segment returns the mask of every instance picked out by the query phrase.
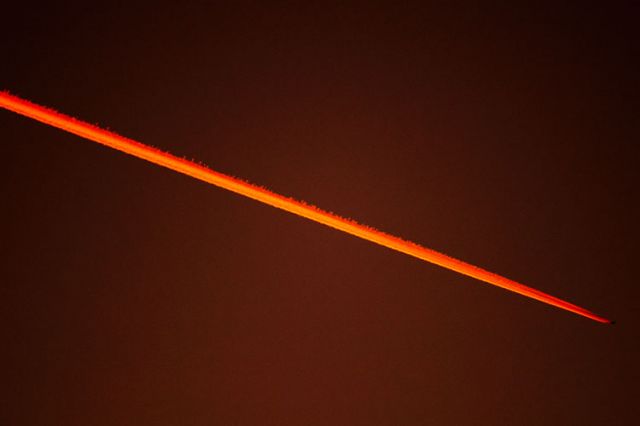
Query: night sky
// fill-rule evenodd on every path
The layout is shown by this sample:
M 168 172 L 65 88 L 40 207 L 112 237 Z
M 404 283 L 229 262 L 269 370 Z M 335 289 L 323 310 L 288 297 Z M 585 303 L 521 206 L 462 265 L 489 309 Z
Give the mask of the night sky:
M 0 114 L 2 220 L 0 297 L 1 425 L 631 425 L 639 418 L 640 296 L 637 274 L 639 151 L 639 9 L 633 2 L 495 7 L 461 3 L 432 6 L 390 3 L 300 5 L 262 2 L 110 4 L 105 9 L 92 3 L 40 6 L 25 1 L 2 10 L 0 89 L 135 139 L 480 266 L 617 320 L 615 326 L 606 326 L 499 289 L 194 180 L 3 110 Z

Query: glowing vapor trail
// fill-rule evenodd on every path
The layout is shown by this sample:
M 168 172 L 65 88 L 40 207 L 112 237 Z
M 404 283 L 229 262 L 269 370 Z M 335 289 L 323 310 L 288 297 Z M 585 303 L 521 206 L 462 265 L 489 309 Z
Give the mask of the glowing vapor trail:
M 22 99 L 5 92 L 0 92 L 0 106 L 6 109 L 126 153 L 178 172 L 295 214 L 389 248 L 522 295 L 603 323 L 613 322 L 585 309 L 514 281 L 435 251 L 324 211 L 315 207 L 275 193 L 178 157 L 116 134 Z

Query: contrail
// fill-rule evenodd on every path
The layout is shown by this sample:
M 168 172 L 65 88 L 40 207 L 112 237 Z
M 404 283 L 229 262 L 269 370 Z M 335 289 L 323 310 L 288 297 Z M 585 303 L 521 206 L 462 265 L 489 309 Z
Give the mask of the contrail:
M 0 92 L 0 106 L 6 109 L 77 135 L 87 139 L 214 185 L 342 231 L 358 237 L 488 283 L 539 301 L 603 323 L 611 324 L 612 321 L 578 306 L 501 276 L 427 248 L 322 210 L 314 206 L 286 197 L 233 177 L 212 170 L 205 167 L 92 125 L 30 102 L 5 92 Z

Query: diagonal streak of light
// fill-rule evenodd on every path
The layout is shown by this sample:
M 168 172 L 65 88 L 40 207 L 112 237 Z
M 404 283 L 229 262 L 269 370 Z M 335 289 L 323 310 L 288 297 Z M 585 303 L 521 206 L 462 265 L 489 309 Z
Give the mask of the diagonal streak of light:
M 316 207 L 278 194 L 263 188 L 224 174 L 141 143 L 22 99 L 7 92 L 0 92 L 0 107 L 44 123 L 117 150 L 239 194 L 339 230 L 355 236 L 476 279 L 602 323 L 611 324 L 612 321 L 583 308 L 512 280 L 433 250 L 388 234 L 320 209 Z

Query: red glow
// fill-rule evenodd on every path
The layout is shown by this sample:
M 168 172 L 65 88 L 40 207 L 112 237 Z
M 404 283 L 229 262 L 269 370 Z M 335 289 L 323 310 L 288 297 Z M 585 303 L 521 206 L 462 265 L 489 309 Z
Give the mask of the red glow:
M 93 141 L 203 181 L 323 224 L 358 237 L 488 283 L 559 308 L 575 313 L 602 323 L 611 323 L 611 321 L 580 307 L 514 281 L 435 251 L 324 211 L 315 207 L 275 193 L 178 157 L 54 111 L 34 104 L 5 92 L 0 92 L 0 106 L 7 109 Z

